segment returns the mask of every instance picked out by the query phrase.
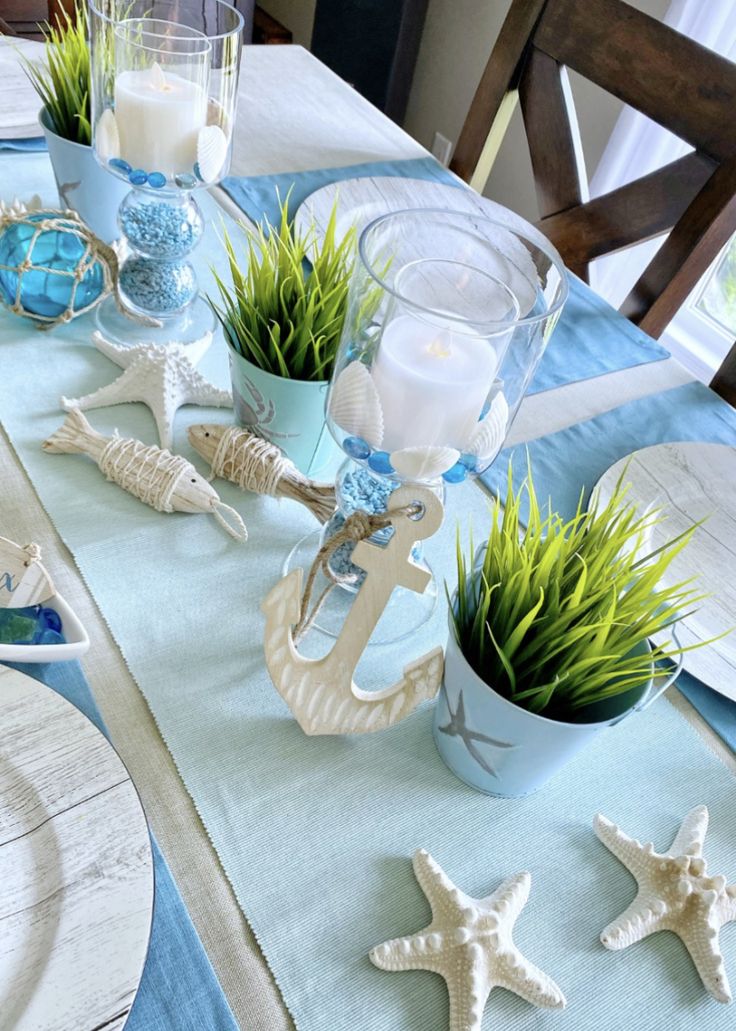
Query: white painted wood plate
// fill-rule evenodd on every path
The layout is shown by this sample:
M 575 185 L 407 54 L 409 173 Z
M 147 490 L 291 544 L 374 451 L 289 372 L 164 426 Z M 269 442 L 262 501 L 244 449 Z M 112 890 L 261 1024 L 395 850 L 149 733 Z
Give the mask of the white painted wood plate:
M 109 742 L 79 710 L 46 686 L 14 670 L 0 666 L 0 1027 L 17 1031 L 82 1031 L 95 1028 L 118 1031 L 124 1027 L 136 994 L 146 958 L 152 918 L 154 890 L 151 845 L 144 813 L 129 774 Z
M 696 613 L 684 620 L 678 633 L 684 646 L 711 638 L 736 625 L 736 449 L 725 445 L 702 443 L 672 443 L 645 448 L 618 462 L 606 472 L 597 485 L 603 504 L 607 501 L 626 465 L 630 461 L 625 482 L 631 482 L 629 497 L 642 510 L 650 505 L 664 510 L 668 517 L 653 530 L 651 547 L 655 548 L 707 516 L 705 524 L 697 530 L 689 545 L 673 563 L 667 575 L 667 583 L 673 584 L 697 576 L 694 587 L 710 596 L 701 602 Z M 713 689 L 736 701 L 736 631 L 716 642 L 684 655 L 684 665 L 686 670 Z
M 305 234 L 314 221 L 317 246 L 321 243 L 334 204 L 337 199 L 337 239 L 341 238 L 353 226 L 360 232 L 373 220 L 389 212 L 417 208 L 436 208 L 480 215 L 498 222 L 547 248 L 550 244 L 534 226 L 507 208 L 478 194 L 459 182 L 457 187 L 441 183 L 397 177 L 365 177 L 345 180 L 321 188 L 307 197 L 297 210 L 295 217 L 296 228 Z M 536 274 L 531 261 L 528 269 L 524 268 L 525 277 L 533 279 L 524 290 L 524 281 L 514 285 L 523 289 L 515 289 L 522 316 L 528 313 L 536 299 Z

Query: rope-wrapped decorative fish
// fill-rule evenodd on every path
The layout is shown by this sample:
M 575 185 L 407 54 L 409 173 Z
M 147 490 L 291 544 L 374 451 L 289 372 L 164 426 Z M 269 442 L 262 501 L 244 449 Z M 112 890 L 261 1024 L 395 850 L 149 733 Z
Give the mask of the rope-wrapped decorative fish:
M 219 476 L 229 480 L 243 489 L 257 493 L 290 498 L 304 505 L 324 524 L 335 510 L 335 490 L 333 485 L 316 483 L 302 474 L 277 446 L 242 428 L 217 424 L 197 424 L 189 427 L 188 433 L 190 445 L 211 464 L 211 477 Z
M 146 504 L 161 512 L 205 513 L 212 514 L 230 535 L 240 540 L 247 540 L 247 530 L 241 517 L 234 509 L 222 502 L 214 488 L 198 473 L 193 465 L 184 458 L 154 446 L 146 445 L 137 439 L 118 436 L 105 437 L 93 428 L 79 409 L 72 409 L 61 428 L 42 444 L 44 450 L 53 453 L 84 453 L 92 458 L 107 478 Z M 223 516 L 224 511 L 232 518 L 233 526 Z

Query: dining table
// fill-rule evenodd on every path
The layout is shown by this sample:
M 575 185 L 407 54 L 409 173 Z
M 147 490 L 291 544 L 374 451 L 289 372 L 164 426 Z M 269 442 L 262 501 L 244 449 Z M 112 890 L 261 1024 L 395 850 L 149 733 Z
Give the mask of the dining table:
M 295 1025 L 273 974 L 236 896 L 230 880 L 151 711 L 93 594 L 3 429 L 0 438 L 0 534 L 16 541 L 43 541 L 44 563 L 53 570 L 55 583 L 85 625 L 92 643 L 82 665 L 111 739 L 138 790 L 150 827 L 166 860 L 238 1025 L 248 1031 L 280 1031 Z M 231 177 L 264 176 L 375 163 L 429 159 L 427 150 L 312 55 L 300 46 L 247 46 L 243 48 Z M 671 356 L 661 360 L 617 370 L 531 394 L 522 403 L 508 439 L 508 445 L 530 443 L 640 399 L 692 383 L 694 376 Z M 672 687 L 664 697 L 695 730 L 703 746 L 716 757 L 728 777 L 736 772 L 736 756 L 679 691 Z M 8 157 L 0 175 L 0 196 L 7 201 L 27 190 L 21 167 L 27 155 Z M 223 187 L 212 188 L 211 195 L 223 211 L 234 218 L 242 218 L 242 211 Z M 44 180 L 31 185 L 53 199 L 53 184 L 50 166 Z M 7 176 L 10 160 L 17 161 L 18 176 Z M 310 1031 L 309 1018 L 298 1025 Z M 258 548 L 257 539 L 246 546 Z M 246 827 L 240 829 L 247 844 Z

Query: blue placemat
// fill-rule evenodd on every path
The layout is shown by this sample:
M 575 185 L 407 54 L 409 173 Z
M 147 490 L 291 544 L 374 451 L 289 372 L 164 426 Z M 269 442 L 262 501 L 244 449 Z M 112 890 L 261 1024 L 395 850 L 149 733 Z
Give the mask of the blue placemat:
M 0 139 L 0 151 L 39 152 L 47 151 L 47 144 L 44 136 L 39 137 L 11 139 Z
M 663 359 L 669 356 L 668 352 L 625 318 L 576 277 L 571 274 L 569 299 L 528 392 L 532 394 L 614 371 Z M 431 157 L 412 160 L 365 164 L 297 173 L 252 177 L 228 177 L 221 184 L 238 206 L 254 221 L 258 222 L 265 217 L 273 224 L 279 217 L 278 197 L 289 198 L 289 211 L 292 216 L 307 197 L 320 188 L 349 178 L 393 176 L 434 181 L 461 189 L 468 188 Z
M 701 441 L 736 446 L 736 411 L 702 383 L 695 382 L 631 402 L 594 418 L 528 444 L 504 451 L 483 478 L 487 486 L 494 491 L 505 492 L 506 473 L 509 457 L 514 460 L 514 477 L 517 488 L 526 473 L 526 447 L 531 459 L 536 491 L 541 498 L 551 497 L 554 508 L 568 518 L 574 513 L 582 488 L 587 497 L 598 480 L 613 464 L 636 450 L 662 443 L 682 441 Z M 692 677 L 682 674 L 678 686 L 723 740 L 736 750 L 736 704 L 714 692 Z
M 128 1031 L 237 1031 L 237 1025 L 165 861 L 152 837 L 155 878 L 155 896 L 152 932 L 148 955 L 141 982 L 126 1025 Z M 106 730 L 80 665 L 72 662 L 45 665 L 33 664 L 7 664 L 50 687 L 77 707 L 106 735 Z

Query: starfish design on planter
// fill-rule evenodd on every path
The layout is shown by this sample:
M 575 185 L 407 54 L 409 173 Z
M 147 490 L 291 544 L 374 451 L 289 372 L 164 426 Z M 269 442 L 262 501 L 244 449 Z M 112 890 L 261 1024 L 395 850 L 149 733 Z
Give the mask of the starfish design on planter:
M 467 750 L 474 760 L 490 775 L 497 777 L 496 771 L 484 757 L 476 746 L 475 742 L 486 744 L 501 749 L 510 749 L 518 747 L 511 743 L 502 741 L 473 730 L 467 726 L 466 722 L 462 689 L 458 694 L 457 709 L 453 712 L 446 690 L 443 685 L 442 691 L 445 691 L 445 697 L 450 719 L 448 723 L 437 728 L 441 732 L 451 736 L 460 737 Z
M 708 876 L 702 852 L 709 816 L 706 806 L 699 806 L 687 814 L 670 848 L 664 853 L 656 853 L 652 843 L 643 844 L 629 837 L 616 825 L 598 813 L 594 821 L 595 834 L 638 881 L 638 894 L 626 910 L 602 932 L 601 941 L 607 949 L 622 949 L 660 930 L 669 930 L 678 935 L 685 945 L 707 991 L 720 1002 L 729 1003 L 732 997 L 719 944 L 719 930 L 725 923 L 736 920 L 736 884 L 727 885 L 725 876 Z
M 413 866 L 416 877 L 431 906 L 432 922 L 419 933 L 388 941 L 371 950 L 370 959 L 379 968 L 390 971 L 421 969 L 439 973 L 446 980 L 450 1003 L 450 1031 L 480 1031 L 483 1014 L 488 995 L 495 986 L 504 987 L 536 1006 L 562 1009 L 566 1004 L 565 997 L 552 979 L 523 956 L 512 941 L 513 926 L 528 898 L 532 876 L 525 872 L 507 879 L 490 895 L 482 899 L 469 897 L 459 890 L 424 849 L 414 855 Z
M 213 336 L 211 332 L 190 344 L 174 343 L 163 345 L 152 344 L 118 345 L 106 340 L 98 331 L 91 337 L 97 349 L 124 370 L 116 380 L 83 397 L 71 399 L 62 396 L 61 404 L 66 409 L 78 408 L 84 410 L 130 402 L 142 402 L 150 408 L 156 421 L 161 448 L 171 449 L 173 441 L 173 421 L 178 408 L 187 404 L 218 407 L 232 407 L 232 396 L 229 391 L 219 389 L 203 377 L 196 366 L 210 346 Z

